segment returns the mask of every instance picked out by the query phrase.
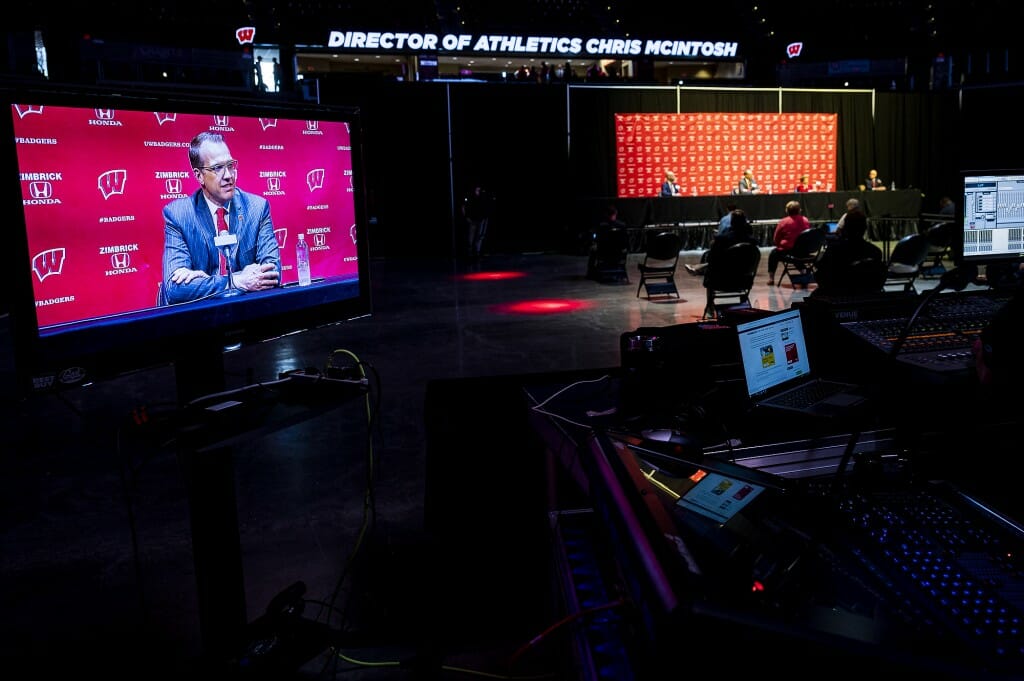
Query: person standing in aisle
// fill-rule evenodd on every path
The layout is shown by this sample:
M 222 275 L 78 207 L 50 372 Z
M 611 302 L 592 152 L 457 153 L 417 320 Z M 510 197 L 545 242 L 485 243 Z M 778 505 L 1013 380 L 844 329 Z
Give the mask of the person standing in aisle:
M 493 207 L 493 197 L 480 183 L 476 183 L 462 202 L 462 213 L 466 222 L 467 230 L 467 254 L 472 259 L 478 259 L 482 254 L 483 245 L 488 229 Z

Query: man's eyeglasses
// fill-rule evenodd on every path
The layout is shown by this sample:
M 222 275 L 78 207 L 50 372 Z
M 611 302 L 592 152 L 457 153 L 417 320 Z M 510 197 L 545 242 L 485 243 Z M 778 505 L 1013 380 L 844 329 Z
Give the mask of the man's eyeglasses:
M 234 173 L 237 169 L 239 162 L 236 160 L 232 160 L 225 163 L 218 164 L 213 166 L 200 166 L 198 169 L 211 172 L 218 176 L 223 176 L 226 170 Z

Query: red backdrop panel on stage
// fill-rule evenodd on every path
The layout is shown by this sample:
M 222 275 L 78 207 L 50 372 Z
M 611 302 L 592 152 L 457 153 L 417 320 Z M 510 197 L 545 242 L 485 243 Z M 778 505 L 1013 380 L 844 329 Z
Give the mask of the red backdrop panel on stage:
M 804 173 L 820 191 L 831 191 L 835 185 L 836 165 L 837 114 L 779 114 L 703 113 L 698 114 L 615 114 L 615 123 L 618 197 L 626 198 L 659 196 L 666 169 L 674 172 L 683 195 L 697 196 L 730 194 L 737 185 L 745 169 L 752 169 L 763 193 L 792 193 Z

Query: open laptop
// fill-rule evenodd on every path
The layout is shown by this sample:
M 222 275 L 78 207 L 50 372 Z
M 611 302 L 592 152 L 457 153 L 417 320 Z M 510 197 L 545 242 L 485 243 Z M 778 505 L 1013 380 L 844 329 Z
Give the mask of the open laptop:
M 838 238 L 838 231 L 839 223 L 836 221 L 824 223 L 824 227 L 826 234 L 826 239 L 834 239 Z
M 800 309 L 792 309 L 736 325 L 743 371 L 749 398 L 755 406 L 773 408 L 815 416 L 830 417 L 842 415 L 846 410 L 867 401 L 857 385 L 820 379 L 815 374 L 809 354 Z

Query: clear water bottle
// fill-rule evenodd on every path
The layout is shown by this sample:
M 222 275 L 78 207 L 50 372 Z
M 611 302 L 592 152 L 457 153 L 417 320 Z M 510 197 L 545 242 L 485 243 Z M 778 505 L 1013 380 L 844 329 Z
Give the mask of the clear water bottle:
M 301 286 L 308 286 L 311 282 L 309 255 L 309 248 L 308 244 L 305 240 L 305 233 L 299 233 L 296 245 L 296 266 L 298 277 L 298 284 Z
M 891 183 L 890 191 L 891 190 L 895 191 L 894 190 L 896 189 L 894 179 Z

